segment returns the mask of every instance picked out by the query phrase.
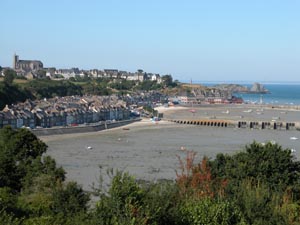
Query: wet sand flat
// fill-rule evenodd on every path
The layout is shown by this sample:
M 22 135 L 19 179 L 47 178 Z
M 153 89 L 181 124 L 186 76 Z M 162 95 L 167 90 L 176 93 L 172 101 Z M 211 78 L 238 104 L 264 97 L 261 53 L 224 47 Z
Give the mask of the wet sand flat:
M 200 160 L 204 155 L 213 158 L 220 152 L 230 154 L 242 150 L 246 144 L 251 144 L 254 140 L 260 142 L 275 141 L 285 148 L 291 148 L 296 150 L 295 157 L 300 158 L 300 140 L 291 140 L 290 137 L 296 137 L 300 138 L 300 132 L 296 130 L 274 130 L 244 129 L 216 127 L 210 127 L 178 124 L 165 121 L 161 121 L 157 123 L 153 123 L 148 119 L 114 129 L 91 133 L 73 134 L 56 136 L 40 137 L 46 142 L 49 147 L 47 153 L 56 159 L 58 165 L 63 166 L 67 173 L 67 179 L 76 181 L 83 186 L 84 189 L 91 190 L 92 183 L 97 183 L 99 175 L 99 165 L 102 169 L 102 171 L 111 168 L 127 171 L 138 179 L 154 180 L 165 179 L 176 179 L 176 171 L 179 167 L 177 156 L 184 157 L 186 152 L 181 149 L 193 150 L 197 153 L 197 160 Z M 214 114 L 217 116 L 233 116 L 234 109 L 237 115 L 249 109 L 242 107 L 229 108 L 225 107 L 200 107 L 196 109 L 196 113 L 191 113 L 189 108 L 179 107 L 167 109 L 161 108 L 159 112 L 164 112 L 164 116 L 166 120 L 172 118 L 192 118 Z M 280 115 L 285 119 L 293 121 L 299 118 L 299 111 L 289 111 L 285 113 L 277 109 L 264 109 L 263 114 L 258 114 L 266 117 L 274 117 Z M 244 113 L 256 119 L 255 113 L 257 108 L 253 108 L 252 113 Z M 228 109 L 230 111 L 228 114 L 222 113 Z M 92 148 L 88 150 L 88 145 Z

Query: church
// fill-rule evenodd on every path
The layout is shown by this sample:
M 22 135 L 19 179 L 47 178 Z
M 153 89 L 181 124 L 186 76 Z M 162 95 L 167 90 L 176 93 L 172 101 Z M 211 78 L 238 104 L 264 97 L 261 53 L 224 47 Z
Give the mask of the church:
M 15 54 L 13 58 L 13 69 L 16 71 L 23 72 L 36 71 L 42 69 L 43 69 L 43 63 L 41 61 L 35 60 L 19 60 L 19 56 Z

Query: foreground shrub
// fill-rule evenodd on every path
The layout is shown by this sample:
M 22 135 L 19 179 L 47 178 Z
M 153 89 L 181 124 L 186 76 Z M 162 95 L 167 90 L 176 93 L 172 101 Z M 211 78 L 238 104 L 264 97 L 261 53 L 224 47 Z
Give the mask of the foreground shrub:
M 183 224 L 198 225 L 204 224 L 217 225 L 233 225 L 237 224 L 242 225 L 246 224 L 243 219 L 241 211 L 234 204 L 227 200 L 216 200 L 209 198 L 203 198 L 199 200 L 195 200 L 191 199 L 187 200 L 181 205 L 180 210 L 180 216 Z
M 268 185 L 261 183 L 252 182 L 252 180 L 246 179 L 240 184 L 240 191 L 235 194 L 234 199 L 236 204 L 240 210 L 247 224 L 255 224 L 259 225 L 270 224 L 286 224 L 287 218 L 278 210 L 281 206 L 282 202 L 282 197 L 280 193 L 272 191 Z
M 0 225 L 20 225 L 22 221 L 22 219 L 15 218 L 13 214 L 11 214 L 7 213 L 4 209 L 0 209 Z
M 174 183 L 172 182 L 163 181 L 158 183 L 144 183 L 138 182 L 131 176 L 127 173 L 123 173 L 118 171 L 113 178 L 107 194 L 104 194 L 100 189 L 100 199 L 97 203 L 95 213 L 94 215 L 98 224 L 138 224 L 136 225 L 145 224 L 175 224 L 176 214 L 174 209 L 177 203 L 176 198 L 177 189 Z
M 251 144 L 246 146 L 244 151 L 232 155 L 224 154 L 218 154 L 215 160 L 211 162 L 212 171 L 213 177 L 222 177 L 228 179 L 233 185 L 238 186 L 238 183 L 247 178 L 249 178 L 258 182 L 262 181 L 273 190 L 283 192 L 287 189 L 288 186 L 296 186 L 300 184 L 300 162 L 296 161 L 290 149 L 283 149 L 277 144 L 270 143 L 262 144 L 254 142 Z
M 226 179 L 223 179 L 215 176 L 215 177 L 212 176 L 211 169 L 208 158 L 207 157 L 203 157 L 202 161 L 196 164 L 194 162 L 196 153 L 192 151 L 186 151 L 186 158 L 182 159 L 178 157 L 180 165 L 180 172 L 176 172 L 177 177 L 176 179 L 176 183 L 179 189 L 179 193 L 183 198 L 187 197 L 188 198 L 193 197 L 197 199 L 209 197 L 208 198 L 220 197 L 224 197 L 224 190 L 227 185 Z

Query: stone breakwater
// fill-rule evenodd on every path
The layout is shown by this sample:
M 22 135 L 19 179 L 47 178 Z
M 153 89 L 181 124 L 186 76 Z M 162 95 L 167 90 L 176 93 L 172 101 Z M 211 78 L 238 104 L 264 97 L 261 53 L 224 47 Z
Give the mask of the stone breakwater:
M 127 125 L 134 122 L 140 121 L 142 119 L 133 119 L 131 120 L 127 120 L 119 121 L 108 123 L 101 123 L 93 125 L 78 126 L 70 127 L 59 127 L 47 128 L 33 129 L 32 131 L 35 135 L 40 136 L 58 135 L 69 134 L 78 133 L 95 132 L 103 130 L 110 129 L 118 127 Z
M 298 122 L 279 122 L 259 121 L 243 121 L 223 120 L 203 120 L 199 119 L 201 120 L 171 120 L 169 121 L 181 124 L 198 125 L 202 126 L 221 127 L 240 128 L 261 129 L 265 129 L 284 130 L 291 130 L 300 129 L 300 123 Z

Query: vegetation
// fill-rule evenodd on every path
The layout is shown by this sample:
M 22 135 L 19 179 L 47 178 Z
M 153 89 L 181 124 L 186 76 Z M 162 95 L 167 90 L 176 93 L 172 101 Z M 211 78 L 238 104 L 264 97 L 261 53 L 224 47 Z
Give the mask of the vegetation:
M 22 102 L 26 100 L 26 99 L 30 99 L 34 98 L 30 91 L 21 87 L 14 83 L 15 78 L 17 78 L 15 71 L 11 70 L 6 70 L 4 74 L 5 75 L 3 80 L 0 84 L 0 97 L 1 95 L 0 102 L 0 109 L 4 108 L 6 106 L 4 105 L 9 105 L 18 102 Z
M 65 182 L 65 171 L 56 165 L 55 160 L 44 154 L 48 147 L 27 129 L 14 130 L 6 127 L 0 130 L 0 224 L 83 224 L 166 224 L 170 225 L 197 224 L 300 224 L 300 171 L 299 162 L 294 159 L 289 149 L 283 149 L 277 144 L 268 143 L 264 145 L 254 142 L 242 151 L 232 155 L 224 154 L 218 154 L 215 159 L 209 159 L 205 157 L 199 162 L 195 162 L 195 153 L 191 151 L 186 151 L 186 158 L 178 157 L 179 165 L 176 181 L 144 182 L 138 181 L 127 173 L 112 170 L 107 171 L 112 179 L 107 187 L 102 181 L 95 189 L 94 194 L 98 199 L 94 205 L 89 202 L 90 196 L 76 182 Z
M 61 167 L 57 167 L 54 159 L 49 156 L 43 156 L 47 148 L 46 144 L 39 140 L 36 136 L 26 129 L 12 130 L 9 126 L 0 130 L 0 220 L 2 224 L 48 224 L 42 221 L 49 221 L 49 224 L 56 224 L 52 221 L 59 220 L 63 221 L 65 215 L 71 217 L 87 210 L 87 204 L 89 200 L 89 196 L 74 182 L 65 183 L 65 172 Z
M 33 80 L 25 84 L 24 87 L 25 89 L 30 91 L 35 97 L 39 99 L 42 98 L 49 98 L 59 96 L 81 95 L 82 93 L 82 87 L 76 85 L 69 81 L 61 80 L 63 81 L 56 81 L 44 79 L 39 79 L 41 80 Z

